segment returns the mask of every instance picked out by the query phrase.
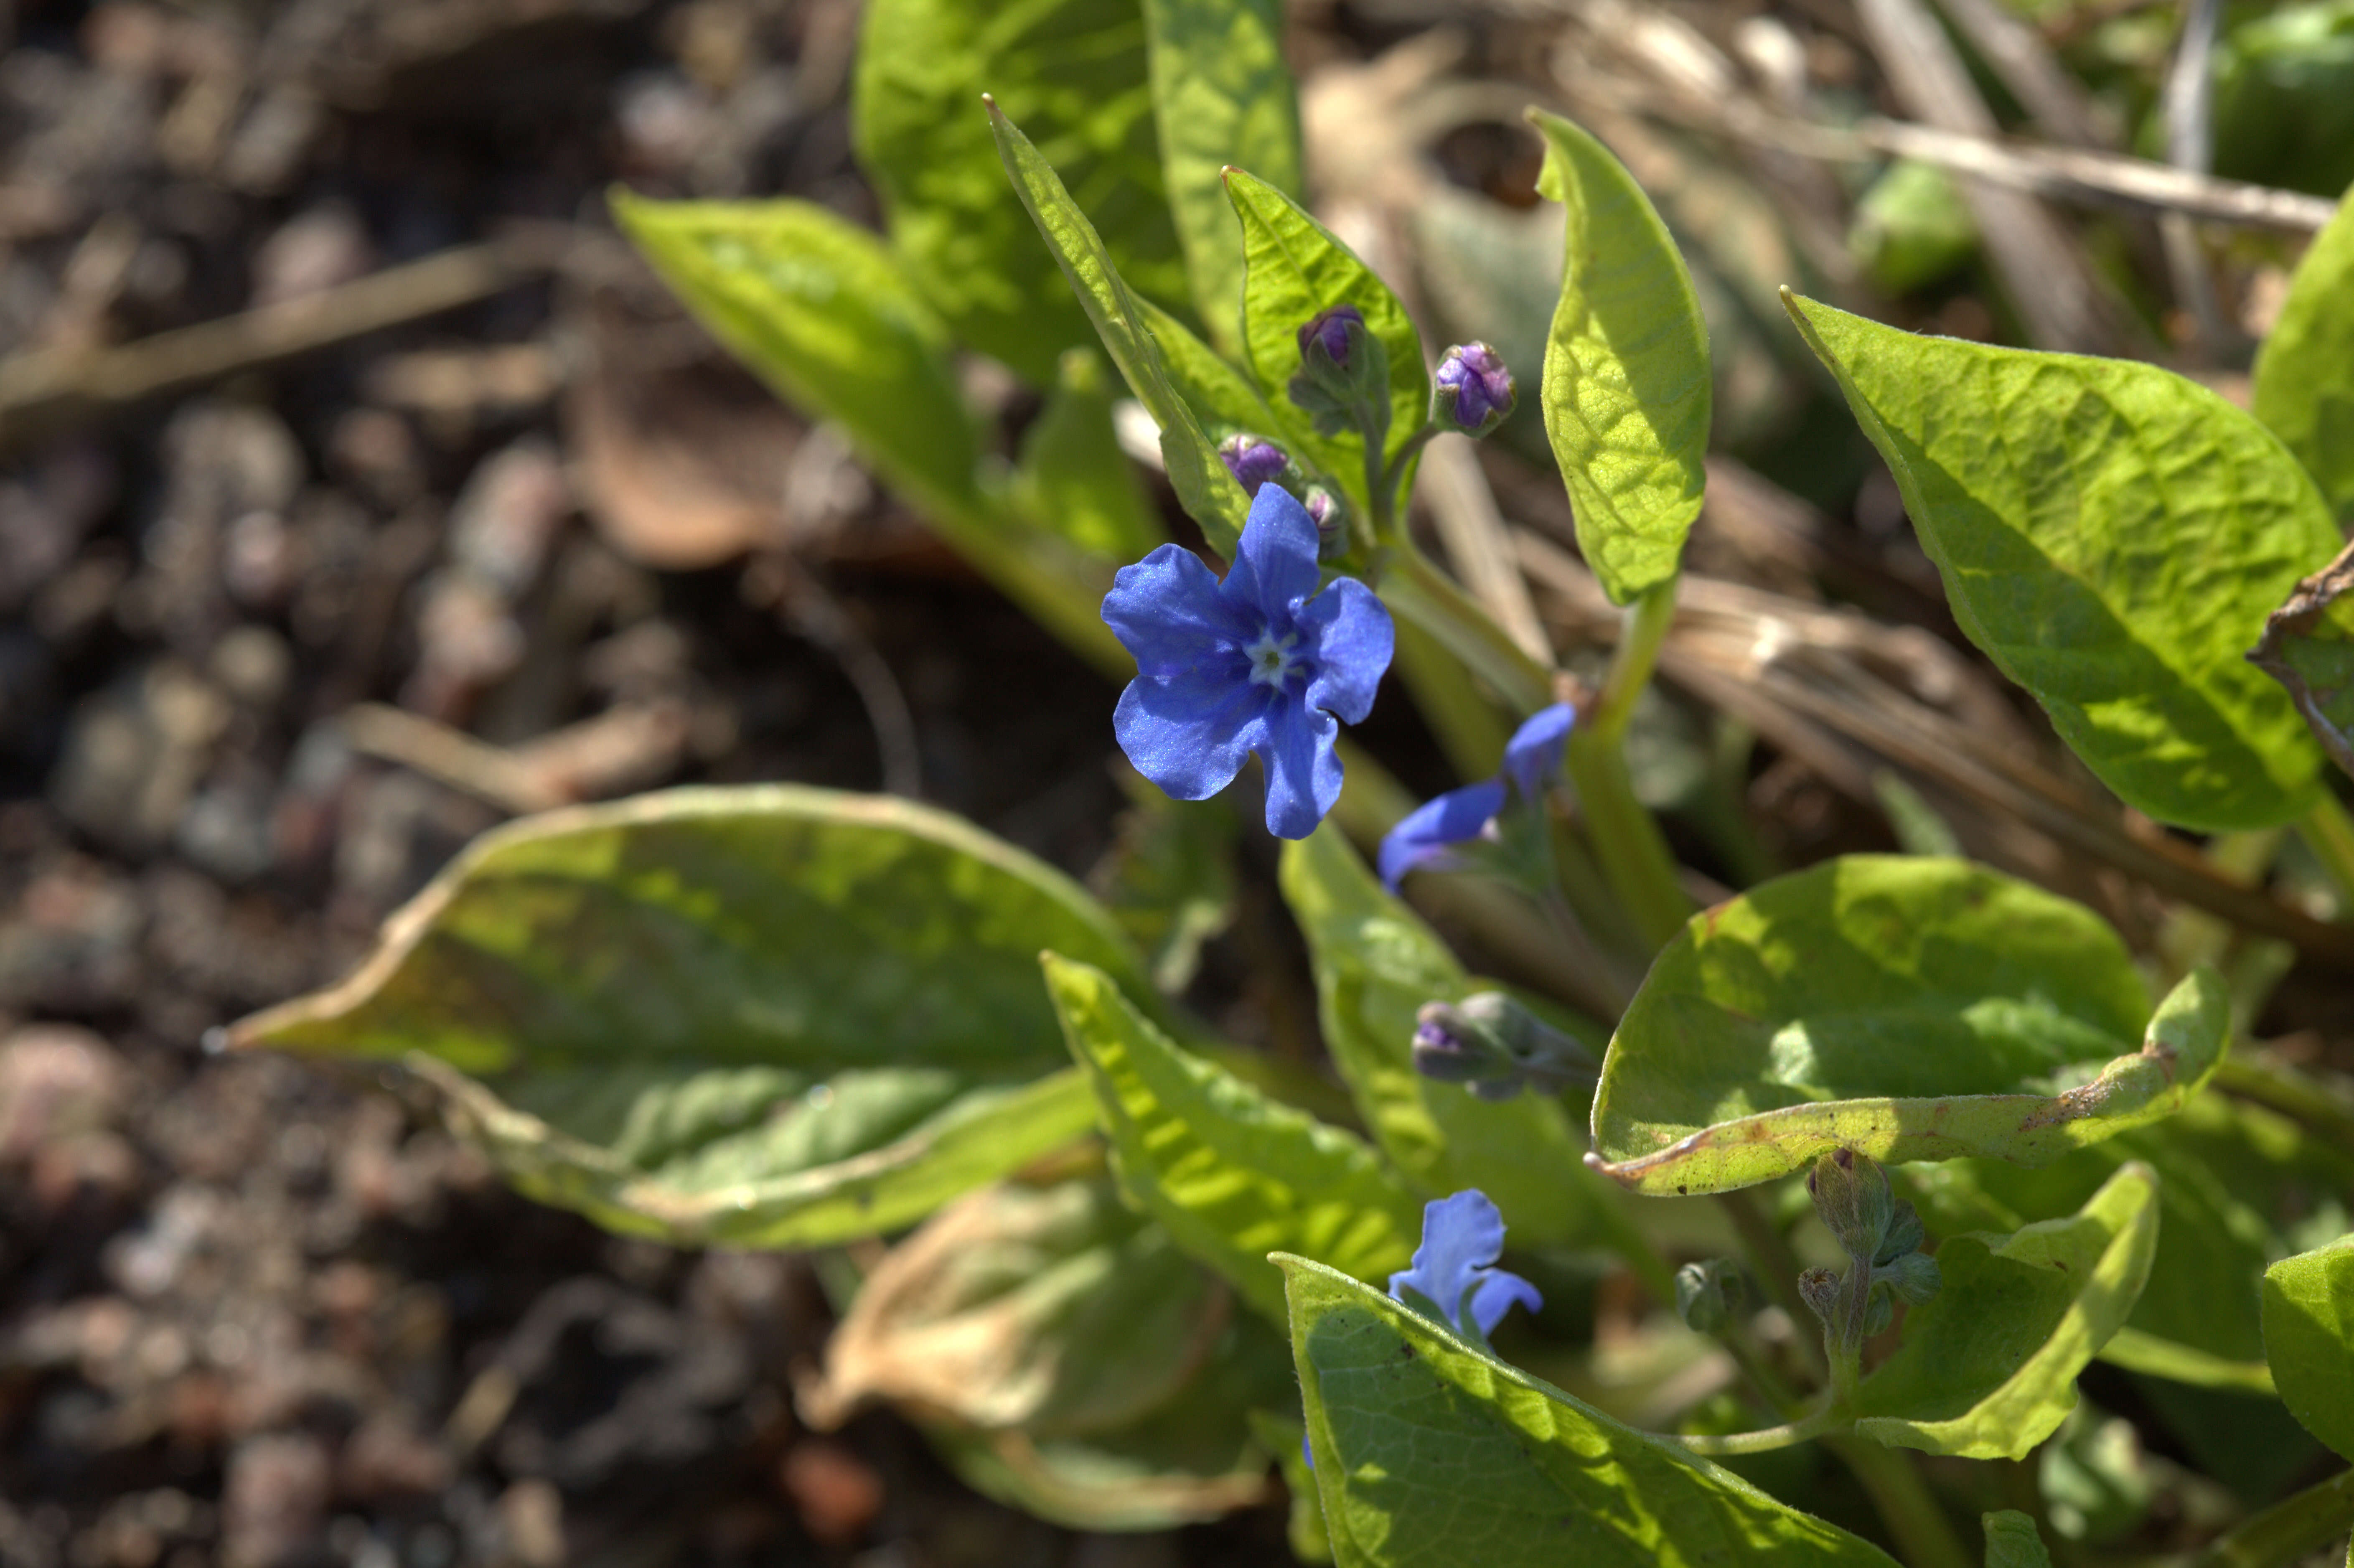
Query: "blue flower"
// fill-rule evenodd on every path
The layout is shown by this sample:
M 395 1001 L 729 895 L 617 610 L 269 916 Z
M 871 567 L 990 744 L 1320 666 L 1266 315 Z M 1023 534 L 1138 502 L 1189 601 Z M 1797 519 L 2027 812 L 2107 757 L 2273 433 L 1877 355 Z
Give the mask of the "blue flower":
M 1364 584 L 1341 577 L 1320 593 L 1317 526 L 1298 499 L 1269 483 L 1254 499 L 1235 561 L 1222 581 L 1188 550 L 1168 544 L 1119 572 L 1102 607 L 1103 619 L 1139 663 L 1139 676 L 1123 691 L 1114 716 L 1117 739 L 1137 769 L 1176 800 L 1205 800 L 1231 783 L 1248 754 L 1260 756 L 1267 778 L 1266 821 L 1269 832 L 1290 840 L 1307 837 L 1338 800 L 1343 769 L 1334 751 L 1339 724 L 1363 720 L 1393 653 L 1394 628 L 1388 611 Z
M 1516 1300 L 1532 1312 L 1543 1308 L 1542 1294 L 1526 1279 L 1492 1266 L 1500 1255 L 1505 1230 L 1499 1209 L 1480 1191 L 1469 1189 L 1426 1204 L 1423 1236 L 1410 1269 L 1392 1274 L 1388 1286 L 1390 1297 L 1411 1307 L 1403 1292 L 1409 1288 L 1437 1308 L 1444 1319 L 1464 1337 L 1474 1337 L 1463 1320 L 1467 1306 L 1479 1340 L 1485 1341 Z
M 1468 863 L 1453 847 L 1481 838 L 1509 803 L 1512 789 L 1531 804 L 1540 800 L 1548 779 L 1558 769 L 1566 738 L 1575 720 L 1575 709 L 1569 704 L 1554 704 L 1524 721 L 1508 743 L 1500 775 L 1447 792 L 1426 802 L 1400 821 L 1384 837 L 1378 854 L 1378 869 L 1384 885 L 1394 893 L 1407 872 L 1418 869 L 1458 870 Z

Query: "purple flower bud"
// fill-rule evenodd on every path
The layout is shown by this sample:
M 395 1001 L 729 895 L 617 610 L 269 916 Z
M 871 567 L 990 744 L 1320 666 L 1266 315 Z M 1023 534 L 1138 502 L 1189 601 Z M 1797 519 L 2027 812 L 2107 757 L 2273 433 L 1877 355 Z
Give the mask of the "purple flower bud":
M 1418 1073 L 1437 1082 L 1472 1082 L 1493 1071 L 1496 1064 L 1492 1054 L 1477 1037 L 1467 1037 L 1453 1009 L 1444 1003 L 1432 1002 L 1421 1008 L 1411 1046 L 1412 1060 Z
M 1448 348 L 1436 373 L 1435 414 L 1466 433 L 1484 436 L 1511 413 L 1516 402 L 1516 383 L 1507 366 L 1489 344 L 1475 342 Z
M 1318 530 L 1320 556 L 1328 559 L 1345 552 L 1347 542 L 1346 512 L 1333 494 L 1321 486 L 1311 486 L 1303 493 L 1303 504 Z
M 1298 329 L 1298 340 L 1303 361 L 1308 358 L 1311 343 L 1320 344 L 1334 366 L 1342 369 L 1348 368 L 1350 355 L 1349 323 L 1363 328 L 1366 324 L 1362 313 L 1352 305 L 1344 303 L 1331 307 L 1320 313 Z
M 1278 478 L 1289 465 L 1289 458 L 1283 449 L 1256 435 L 1239 432 L 1226 438 L 1218 445 L 1218 455 L 1247 495 L 1255 497 L 1260 486 Z

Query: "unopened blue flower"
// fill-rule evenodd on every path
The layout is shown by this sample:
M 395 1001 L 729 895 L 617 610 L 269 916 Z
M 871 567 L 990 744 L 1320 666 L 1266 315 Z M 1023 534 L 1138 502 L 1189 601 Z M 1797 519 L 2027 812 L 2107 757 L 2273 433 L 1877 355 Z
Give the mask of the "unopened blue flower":
M 1493 1266 L 1501 1254 L 1505 1227 L 1497 1206 L 1475 1188 L 1426 1204 L 1423 1235 L 1409 1269 L 1392 1274 L 1389 1283 L 1390 1297 L 1410 1306 L 1403 1293 L 1409 1288 L 1431 1304 L 1459 1334 L 1472 1337 L 1463 1319 L 1467 1308 L 1479 1339 L 1485 1340 L 1515 1301 L 1533 1311 L 1542 1310 L 1543 1296 L 1531 1282 Z
M 1308 357 L 1311 344 L 1320 345 L 1334 366 L 1346 370 L 1350 361 L 1350 325 L 1363 329 L 1367 326 L 1363 313 L 1354 305 L 1343 303 L 1324 310 L 1297 329 L 1297 338 L 1303 359 Z
M 1450 419 L 1466 434 L 1485 435 L 1512 412 L 1516 400 L 1515 380 L 1501 357 L 1486 343 L 1475 342 L 1448 348 L 1434 376 L 1437 414 Z
M 1384 837 L 1377 856 L 1379 874 L 1393 893 L 1409 871 L 1458 869 L 1467 863 L 1453 847 L 1481 838 L 1510 801 L 1511 789 L 1532 804 L 1541 799 L 1547 781 L 1560 767 L 1563 749 L 1575 720 L 1575 708 L 1569 704 L 1554 704 L 1524 721 L 1508 743 L 1500 774 L 1437 796 L 1405 817 Z
M 1394 627 L 1387 609 L 1364 584 L 1341 577 L 1319 593 L 1318 529 L 1299 500 L 1269 483 L 1254 499 L 1233 565 L 1221 581 L 1191 551 L 1168 544 L 1119 572 L 1102 609 L 1103 618 L 1140 666 L 1115 710 L 1117 739 L 1137 769 L 1176 800 L 1204 800 L 1230 784 L 1249 754 L 1261 757 L 1267 779 L 1266 822 L 1270 832 L 1288 839 L 1306 838 L 1338 800 L 1343 771 L 1335 752 L 1339 724 L 1363 721 L 1394 652 Z

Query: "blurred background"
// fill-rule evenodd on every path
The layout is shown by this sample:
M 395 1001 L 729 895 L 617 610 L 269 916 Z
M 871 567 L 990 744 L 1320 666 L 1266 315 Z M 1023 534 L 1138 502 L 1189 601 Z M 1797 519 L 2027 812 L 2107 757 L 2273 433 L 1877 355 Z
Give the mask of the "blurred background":
M 353 1069 L 205 1054 L 208 1029 L 347 971 L 388 915 L 474 834 L 514 814 L 678 782 L 779 779 L 920 795 L 1085 877 L 1116 843 L 1125 793 L 1108 725 L 1115 690 L 971 577 L 846 451 L 733 367 L 612 233 L 602 195 L 806 197 L 875 223 L 844 103 L 861 16 L 854 0 L 0 0 L 0 1562 L 37 1568 L 716 1562 L 1108 1568 L 1287 1561 L 1280 1502 L 1172 1535 L 1073 1534 L 979 1499 L 887 1412 L 817 1435 L 793 1411 L 832 1317 L 806 1259 L 673 1252 L 521 1201 L 400 1097 Z M 1890 482 L 1779 312 L 1779 286 L 1953 336 L 2155 358 L 2236 395 L 2299 249 L 2354 175 L 2354 0 L 2220 5 L 2195 0 L 1309 0 L 1290 7 L 1315 207 L 1405 293 L 1432 342 L 1486 337 L 1533 388 L 1561 255 L 1522 106 L 1555 107 L 1602 134 L 1653 194 L 1692 263 L 1715 341 L 1719 451 L 1666 689 L 1640 721 L 1640 782 L 1690 861 L 1726 887 L 1840 850 L 1953 844 L 2094 902 L 2140 943 L 2166 939 L 2166 916 L 2124 849 L 2088 853 L 2068 821 L 2117 823 L 2025 704 L 1962 643 Z M 1516 529 L 1515 582 L 1564 648 L 1603 650 L 1604 607 L 1571 556 L 1568 512 L 1528 395 L 1519 417 L 1426 503 L 1449 546 L 1484 495 Z M 1236 1040 L 1312 1059 L 1314 1001 L 1255 828 L 1190 999 Z M 2354 993 L 2287 930 L 2265 951 L 2285 978 L 2260 1030 L 2291 1060 L 2354 1066 Z M 1365 739 L 1424 794 L 1453 780 L 1404 697 L 1386 693 Z M 2061 801 L 2038 821 L 1967 765 L 1999 752 L 2046 769 Z M 967 387 L 1013 449 L 1037 396 L 979 359 Z M 1767 631 L 1810 651 L 1795 673 L 1755 679 Z M 2334 912 L 2292 853 L 2283 874 L 2309 916 Z

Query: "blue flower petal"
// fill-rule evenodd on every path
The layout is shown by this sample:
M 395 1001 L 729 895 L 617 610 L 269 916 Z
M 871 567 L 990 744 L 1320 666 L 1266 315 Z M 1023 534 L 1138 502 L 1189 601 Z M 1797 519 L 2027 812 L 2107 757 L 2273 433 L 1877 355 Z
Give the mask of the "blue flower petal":
M 1408 871 L 1424 868 L 1444 869 L 1456 860 L 1449 847 L 1477 838 L 1506 803 L 1506 788 L 1500 779 L 1490 779 L 1452 790 L 1424 803 L 1393 827 L 1384 839 L 1378 853 L 1378 870 L 1384 884 L 1394 894 Z
M 1482 1337 L 1491 1336 L 1495 1328 L 1516 1301 L 1532 1313 L 1543 1309 L 1543 1297 L 1535 1286 L 1521 1277 L 1500 1269 L 1481 1270 L 1482 1277 L 1473 1292 L 1469 1309 Z
M 1533 801 L 1540 798 L 1547 782 L 1559 768 L 1566 738 L 1576 717 L 1573 705 L 1562 703 L 1544 707 L 1522 724 L 1506 746 L 1503 771 L 1518 788 L 1522 798 Z
M 1388 1292 L 1401 1301 L 1400 1289 L 1409 1287 L 1439 1308 L 1442 1316 L 1460 1331 L 1465 1296 L 1500 1254 L 1505 1229 L 1498 1208 L 1479 1190 L 1468 1189 L 1426 1205 L 1422 1241 L 1413 1256 L 1411 1269 L 1392 1274 Z
M 1230 608 L 1255 610 L 1278 635 L 1290 634 L 1296 605 L 1316 593 L 1321 577 L 1318 565 L 1319 537 L 1314 522 L 1299 501 L 1278 485 L 1262 485 L 1250 507 L 1235 556 L 1221 586 L 1221 594 Z
M 1102 618 L 1138 662 L 1140 676 L 1163 679 L 1188 673 L 1206 674 L 1212 661 L 1231 668 L 1230 682 L 1246 683 L 1249 663 L 1241 650 L 1259 633 L 1257 619 L 1238 610 L 1221 594 L 1219 580 L 1199 558 L 1179 546 L 1164 543 L 1140 561 L 1120 568 L 1101 609 Z
M 1306 694 L 1310 706 L 1328 710 L 1347 725 L 1362 723 L 1372 708 L 1380 682 L 1394 654 L 1394 628 L 1389 612 L 1373 590 L 1353 578 L 1340 578 L 1301 608 L 1296 620 L 1316 648 L 1316 671 Z
M 1115 733 L 1123 751 L 1139 771 L 1175 800 L 1196 800 L 1209 798 L 1231 783 L 1248 754 L 1267 745 L 1267 712 L 1273 705 L 1270 690 L 1213 670 L 1155 679 L 1140 676 L 1124 689 L 1115 712 Z
M 1334 749 L 1339 726 L 1331 715 L 1309 706 L 1303 696 L 1291 695 L 1270 705 L 1265 726 L 1266 744 L 1257 747 L 1266 766 L 1266 824 L 1271 835 L 1295 841 L 1310 836 L 1340 797 L 1343 770 Z

